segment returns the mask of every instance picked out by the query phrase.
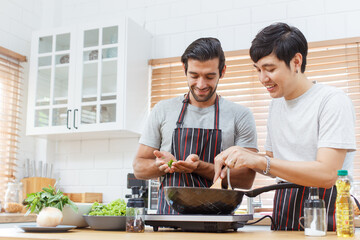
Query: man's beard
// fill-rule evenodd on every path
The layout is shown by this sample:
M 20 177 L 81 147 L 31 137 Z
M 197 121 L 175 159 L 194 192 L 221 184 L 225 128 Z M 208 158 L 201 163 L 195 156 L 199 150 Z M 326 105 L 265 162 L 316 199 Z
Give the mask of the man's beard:
M 210 93 L 207 95 L 203 97 L 201 97 L 197 95 L 196 95 L 195 91 L 195 87 L 193 85 L 191 88 L 190 86 L 190 90 L 192 94 L 192 95 L 198 103 L 199 102 L 205 102 L 209 100 L 213 95 L 216 91 L 217 85 L 214 90 L 210 86 L 209 90 L 210 88 Z

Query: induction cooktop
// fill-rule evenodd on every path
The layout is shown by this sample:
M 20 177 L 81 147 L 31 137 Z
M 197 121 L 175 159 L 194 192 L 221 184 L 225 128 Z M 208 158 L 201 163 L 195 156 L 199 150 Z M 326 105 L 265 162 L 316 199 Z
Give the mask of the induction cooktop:
M 224 232 L 232 230 L 233 231 L 237 231 L 237 229 L 243 227 L 249 220 L 253 220 L 253 214 L 229 215 L 165 215 L 151 214 L 145 216 L 145 224 L 152 226 L 154 231 L 158 231 L 159 227 L 169 228 L 173 228 L 176 230 L 188 231 L 205 232 Z

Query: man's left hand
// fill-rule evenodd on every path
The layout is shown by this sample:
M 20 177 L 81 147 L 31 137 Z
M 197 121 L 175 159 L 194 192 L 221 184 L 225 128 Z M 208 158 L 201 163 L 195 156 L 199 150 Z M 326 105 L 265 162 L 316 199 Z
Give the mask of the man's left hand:
M 188 156 L 185 161 L 178 161 L 173 163 L 171 168 L 174 172 L 191 173 L 195 171 L 198 167 L 200 163 L 200 161 L 198 155 L 194 154 L 192 154 Z

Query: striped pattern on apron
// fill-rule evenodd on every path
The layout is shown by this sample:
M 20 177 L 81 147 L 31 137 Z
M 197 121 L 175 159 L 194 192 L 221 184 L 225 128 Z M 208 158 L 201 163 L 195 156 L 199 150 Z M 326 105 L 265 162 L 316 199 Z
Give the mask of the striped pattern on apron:
M 216 95 L 215 106 L 214 129 L 186 128 L 182 128 L 183 122 L 188 104 L 189 102 L 188 93 L 183 101 L 183 105 L 177 122 L 177 128 L 173 131 L 171 148 L 171 152 L 178 161 L 184 161 L 191 154 L 197 154 L 200 160 L 210 163 L 214 163 L 215 156 L 220 153 L 221 150 L 222 134 L 219 128 L 219 97 Z M 176 172 L 171 174 L 169 173 L 165 175 L 161 181 L 159 189 L 158 209 L 157 214 L 179 214 L 171 208 L 165 200 L 164 187 L 169 186 L 198 187 L 210 187 L 212 184 L 212 179 L 207 179 L 195 173 L 180 173 Z
M 305 200 L 309 198 L 310 194 L 309 187 L 303 187 L 301 188 L 296 188 L 282 189 L 276 190 L 274 198 L 273 211 L 272 216 L 274 220 L 275 226 L 271 225 L 271 230 L 303 231 L 304 230 L 299 223 L 299 218 L 304 216 L 304 204 Z M 319 198 L 321 198 L 325 201 L 325 205 L 327 213 L 328 223 L 328 231 L 336 231 L 335 209 L 335 205 L 337 192 L 335 185 L 331 188 L 327 189 L 319 188 Z

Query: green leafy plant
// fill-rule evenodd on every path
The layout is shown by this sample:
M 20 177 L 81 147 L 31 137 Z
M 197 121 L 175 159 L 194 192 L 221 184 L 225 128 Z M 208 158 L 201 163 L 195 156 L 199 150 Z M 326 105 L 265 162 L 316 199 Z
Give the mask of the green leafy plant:
M 93 203 L 92 207 L 88 215 L 93 216 L 125 216 L 126 214 L 126 204 L 124 200 L 122 199 L 119 199 L 115 200 L 106 205 L 98 203 L 98 202 Z
M 167 163 L 169 168 L 171 168 L 172 164 L 174 161 L 172 158 L 168 163 Z
M 47 207 L 51 207 L 58 208 L 61 212 L 65 205 L 69 205 L 73 211 L 77 212 L 78 210 L 77 206 L 66 196 L 59 189 L 57 190 L 55 189 L 56 183 L 54 187 L 53 188 L 50 184 L 48 188 L 43 188 L 42 191 L 34 193 L 28 194 L 26 199 L 24 200 L 27 204 L 27 208 L 28 210 L 26 214 L 24 215 L 28 215 L 30 213 L 39 213 L 43 208 Z

